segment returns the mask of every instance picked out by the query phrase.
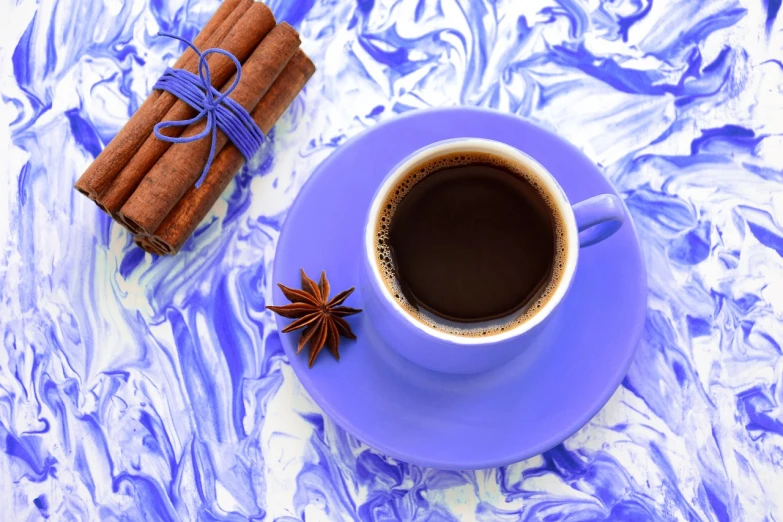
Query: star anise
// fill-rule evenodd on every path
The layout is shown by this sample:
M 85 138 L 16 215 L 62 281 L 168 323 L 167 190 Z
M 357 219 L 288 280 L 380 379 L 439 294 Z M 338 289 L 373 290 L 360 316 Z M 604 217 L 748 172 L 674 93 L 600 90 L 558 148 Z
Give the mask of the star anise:
M 339 361 L 339 336 L 356 339 L 349 325 L 343 318 L 361 312 L 360 309 L 340 306 L 354 290 L 353 287 L 338 294 L 329 301 L 330 285 L 323 271 L 317 284 L 301 270 L 301 290 L 289 288 L 281 284 L 277 284 L 291 304 L 283 306 L 267 306 L 268 309 L 284 317 L 296 319 L 281 331 L 285 333 L 304 328 L 298 343 L 297 355 L 309 341 L 309 367 L 312 367 L 314 361 L 325 345 L 335 358 Z

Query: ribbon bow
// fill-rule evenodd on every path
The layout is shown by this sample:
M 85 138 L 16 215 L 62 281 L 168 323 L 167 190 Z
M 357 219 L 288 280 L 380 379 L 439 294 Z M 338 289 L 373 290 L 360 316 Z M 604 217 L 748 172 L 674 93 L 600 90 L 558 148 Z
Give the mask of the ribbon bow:
M 198 76 L 185 70 L 168 68 L 152 88 L 170 92 L 198 111 L 196 116 L 187 120 L 161 122 L 155 125 L 154 134 L 158 139 L 172 143 L 189 143 L 203 138 L 211 133 L 211 147 L 208 159 L 202 174 L 196 183 L 196 187 L 200 187 L 212 164 L 216 150 L 217 130 L 222 130 L 247 161 L 255 154 L 263 142 L 264 138 L 263 133 L 248 112 L 240 105 L 229 97 L 240 81 L 242 70 L 239 60 L 229 52 L 218 48 L 211 48 L 202 53 L 191 41 L 173 34 L 160 32 L 157 35 L 173 38 L 182 41 L 195 51 L 199 57 Z M 223 93 L 212 87 L 209 67 L 206 59 L 208 55 L 213 53 L 225 55 L 233 61 L 237 71 L 235 79 L 229 88 Z M 195 136 L 183 137 L 173 137 L 162 134 L 161 129 L 178 126 L 185 127 L 200 120 L 206 116 L 207 120 L 205 129 Z

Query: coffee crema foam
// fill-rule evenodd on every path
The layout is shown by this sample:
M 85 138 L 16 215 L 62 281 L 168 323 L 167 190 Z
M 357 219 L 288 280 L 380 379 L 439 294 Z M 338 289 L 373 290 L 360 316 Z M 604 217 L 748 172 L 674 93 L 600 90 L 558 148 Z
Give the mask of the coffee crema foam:
M 464 337 L 485 337 L 497 335 L 520 326 L 530 319 L 547 303 L 562 279 L 567 251 L 566 227 L 563 218 L 557 208 L 555 199 L 543 185 L 536 179 L 536 175 L 513 162 L 489 153 L 481 152 L 462 152 L 446 154 L 423 162 L 415 166 L 390 190 L 383 203 L 375 227 L 375 252 L 377 265 L 387 288 L 404 310 L 420 322 L 441 332 Z M 490 165 L 507 171 L 522 178 L 535 189 L 549 208 L 555 225 L 555 251 L 552 267 L 552 273 L 546 285 L 530 303 L 519 311 L 512 312 L 509 317 L 483 323 L 456 323 L 434 316 L 423 310 L 418 310 L 404 296 L 396 276 L 391 253 L 388 245 L 390 224 L 398 205 L 415 185 L 429 175 L 444 169 L 477 164 Z

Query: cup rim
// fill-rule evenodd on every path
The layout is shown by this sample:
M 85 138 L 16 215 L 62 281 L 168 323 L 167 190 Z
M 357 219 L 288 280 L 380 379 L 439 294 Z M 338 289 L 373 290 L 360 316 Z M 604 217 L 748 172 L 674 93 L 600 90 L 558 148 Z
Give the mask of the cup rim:
M 378 286 L 383 299 L 412 326 L 428 336 L 454 344 L 466 346 L 480 346 L 494 344 L 518 337 L 531 330 L 544 321 L 557 307 L 567 292 L 575 273 L 579 249 L 578 232 L 572 207 L 566 195 L 552 174 L 542 165 L 528 154 L 510 145 L 490 139 L 465 137 L 439 141 L 425 146 L 415 151 L 395 166 L 384 179 L 374 195 L 365 225 L 364 243 L 365 261 L 369 263 L 373 283 Z M 566 231 L 566 257 L 562 276 L 552 295 L 540 309 L 527 320 L 511 329 L 484 337 L 470 337 L 447 333 L 428 325 L 409 314 L 394 297 L 382 278 L 375 254 L 375 225 L 379 216 L 381 206 L 390 191 L 403 175 L 419 164 L 441 155 L 459 151 L 492 153 L 521 164 L 534 173 L 537 180 L 543 184 L 555 201 L 557 208 L 564 220 Z

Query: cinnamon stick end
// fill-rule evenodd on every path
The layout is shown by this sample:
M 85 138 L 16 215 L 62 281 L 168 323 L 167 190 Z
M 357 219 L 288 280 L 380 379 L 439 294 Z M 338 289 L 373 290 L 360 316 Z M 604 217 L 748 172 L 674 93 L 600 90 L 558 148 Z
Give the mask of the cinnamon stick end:
M 85 196 L 92 200 L 94 200 L 97 196 L 84 180 L 84 175 L 74 184 L 74 189 Z

